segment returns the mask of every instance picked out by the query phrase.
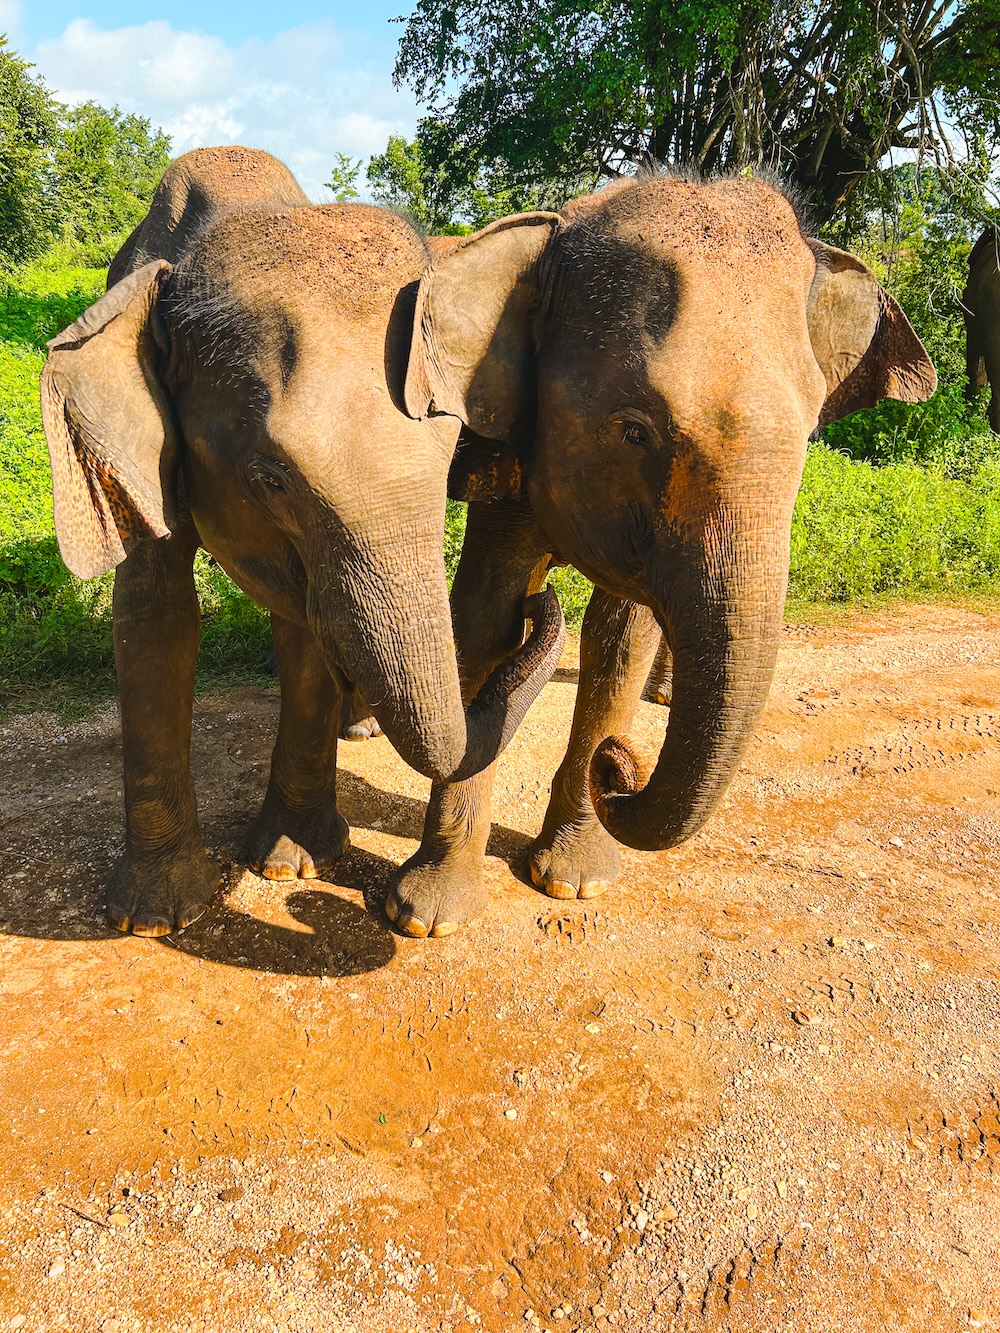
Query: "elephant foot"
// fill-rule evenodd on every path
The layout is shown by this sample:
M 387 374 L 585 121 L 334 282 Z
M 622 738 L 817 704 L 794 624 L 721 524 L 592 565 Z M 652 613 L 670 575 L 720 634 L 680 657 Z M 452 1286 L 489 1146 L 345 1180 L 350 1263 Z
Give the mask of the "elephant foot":
M 247 836 L 246 843 L 246 859 L 251 868 L 266 879 L 277 881 L 287 881 L 299 878 L 322 878 L 350 846 L 350 831 L 347 822 L 334 807 L 324 806 L 321 810 L 310 812 L 292 811 L 269 793 Z
M 440 937 L 452 934 L 465 922 L 480 914 L 487 905 L 488 897 L 484 882 L 482 864 L 476 865 L 470 858 L 439 861 L 420 861 L 418 852 L 399 869 L 390 888 L 385 905 L 386 914 L 401 933 L 414 937 Z
M 359 691 L 353 690 L 344 694 L 342 702 L 339 734 L 342 739 L 353 741 L 362 741 L 376 738 L 383 733 L 377 720 L 372 714 L 368 702 Z
M 192 847 L 172 855 L 137 859 L 122 858 L 113 871 L 108 891 L 106 909 L 108 921 L 114 928 L 140 936 L 159 937 L 180 931 L 194 922 L 207 910 L 220 882 L 219 871 L 202 847 Z
M 594 817 L 581 821 L 550 822 L 547 816 L 541 833 L 529 848 L 529 868 L 533 883 L 551 897 L 559 899 L 590 899 L 604 893 L 620 873 L 621 859 L 619 846 Z

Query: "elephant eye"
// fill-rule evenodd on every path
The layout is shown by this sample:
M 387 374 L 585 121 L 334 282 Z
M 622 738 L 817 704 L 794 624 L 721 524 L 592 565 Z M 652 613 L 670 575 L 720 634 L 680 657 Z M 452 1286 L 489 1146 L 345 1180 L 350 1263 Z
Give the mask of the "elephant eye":
M 252 462 L 250 469 L 251 475 L 260 485 L 283 495 L 287 491 L 290 474 L 288 468 L 277 460 L 260 456 Z
M 650 448 L 652 444 L 651 434 L 645 426 L 634 420 L 624 420 L 621 426 L 622 440 L 628 445 L 639 448 Z

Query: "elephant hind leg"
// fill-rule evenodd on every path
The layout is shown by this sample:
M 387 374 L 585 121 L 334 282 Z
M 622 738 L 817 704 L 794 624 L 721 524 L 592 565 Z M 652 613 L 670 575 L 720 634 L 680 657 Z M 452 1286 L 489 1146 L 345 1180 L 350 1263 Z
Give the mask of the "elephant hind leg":
M 329 672 L 318 641 L 309 630 L 272 615 L 272 631 L 281 683 L 281 707 L 278 734 L 272 757 L 269 783 L 263 805 L 249 832 L 246 847 L 248 863 L 266 878 L 274 880 L 318 877 L 327 872 L 349 845 L 349 829 L 336 804 L 336 752 L 342 690 Z
M 350 741 L 365 741 L 382 735 L 382 730 L 363 694 L 356 688 L 344 692 L 342 702 L 339 729 L 340 738 Z

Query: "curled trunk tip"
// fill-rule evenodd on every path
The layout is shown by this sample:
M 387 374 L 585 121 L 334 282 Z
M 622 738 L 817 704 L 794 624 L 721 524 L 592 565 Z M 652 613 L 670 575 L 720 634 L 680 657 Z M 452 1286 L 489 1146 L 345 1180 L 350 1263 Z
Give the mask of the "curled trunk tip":
M 609 798 L 615 795 L 634 795 L 646 786 L 652 770 L 651 764 L 638 752 L 630 738 L 619 734 L 605 738 L 597 747 L 592 757 L 590 767 L 590 789 L 592 800 L 599 817 Z

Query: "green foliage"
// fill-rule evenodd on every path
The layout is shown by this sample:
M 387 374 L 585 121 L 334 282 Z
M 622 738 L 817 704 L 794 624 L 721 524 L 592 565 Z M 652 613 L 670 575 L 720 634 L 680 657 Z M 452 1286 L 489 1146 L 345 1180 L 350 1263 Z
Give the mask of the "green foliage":
M 363 162 L 362 158 L 352 158 L 346 154 L 337 152 L 330 178 L 325 187 L 333 193 L 335 202 L 344 203 L 359 199 L 357 184 Z
M 400 136 L 391 135 L 384 153 L 370 158 L 367 174 L 374 201 L 402 211 L 421 229 L 432 234 L 467 234 L 503 217 L 520 212 L 559 206 L 558 186 L 521 186 L 510 181 L 498 163 L 487 169 L 469 172 L 457 161 L 438 161 L 449 152 L 449 144 L 441 139 L 441 127 L 432 120 L 423 121 L 416 139 L 408 143 Z
M 91 101 L 64 111 L 52 165 L 52 192 L 63 231 L 84 264 L 106 265 L 145 214 L 154 191 L 169 162 L 169 138 L 160 131 L 152 131 L 149 120 L 117 109 L 108 110 Z
M 451 222 L 450 213 L 440 198 L 441 173 L 430 172 L 427 168 L 419 141 L 407 142 L 401 135 L 390 135 L 385 151 L 371 158 L 366 172 L 373 198 L 376 202 L 402 211 L 419 227 L 431 232 L 437 232 Z
M 971 235 L 978 230 L 986 205 L 981 193 L 958 201 L 942 190 L 938 176 L 908 167 L 884 175 L 879 184 L 892 211 L 860 214 L 831 230 L 834 243 L 845 245 L 866 260 L 903 308 L 928 351 L 939 375 L 938 391 L 925 403 L 912 405 L 886 400 L 870 411 L 856 414 L 826 429 L 825 438 L 830 445 L 855 458 L 878 463 L 913 462 L 927 465 L 949 477 L 969 477 L 998 452 L 1000 445 L 985 421 L 985 399 L 974 404 L 966 400 L 965 327 L 960 305 L 967 277 Z
M 46 171 L 49 151 L 56 135 L 56 106 L 43 83 L 30 74 L 32 67 L 10 50 L 5 37 L 0 36 L 0 268 L 10 268 L 43 251 L 55 228 L 55 219 L 48 196 Z
M 597 6 L 578 0 L 518 0 L 502 5 L 483 0 L 417 0 L 400 42 L 395 77 L 411 86 L 437 126 L 426 165 L 444 170 L 456 188 L 495 165 L 516 186 L 617 174 L 651 158 L 712 170 L 767 166 L 797 181 L 824 220 L 835 215 L 846 196 L 893 148 L 920 149 L 944 163 L 991 156 L 1000 141 L 1000 61 L 997 57 L 998 0 L 958 0 L 951 4 L 841 0 L 607 0 Z
M 875 467 L 849 459 L 822 444 L 811 445 L 794 516 L 791 547 L 790 597 L 800 601 L 861 601 L 883 593 L 914 595 L 930 592 L 958 593 L 1000 584 L 1000 460 L 991 459 L 964 480 L 948 479 L 942 473 L 908 464 Z

